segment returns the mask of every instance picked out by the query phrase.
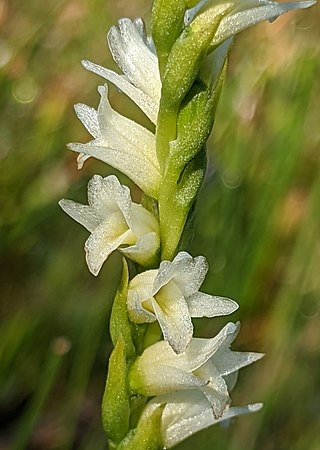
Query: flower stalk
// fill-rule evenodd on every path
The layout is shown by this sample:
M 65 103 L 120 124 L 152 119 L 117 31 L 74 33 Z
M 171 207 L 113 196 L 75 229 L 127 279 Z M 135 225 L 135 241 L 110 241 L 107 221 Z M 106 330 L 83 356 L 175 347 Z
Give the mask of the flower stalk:
M 114 348 L 111 354 L 102 408 L 102 422 L 112 450 L 159 450 L 172 447 L 202 429 L 239 415 L 258 411 L 263 406 L 259 403 L 233 408 L 231 396 L 240 369 L 260 359 L 264 354 L 252 352 L 234 352 L 230 348 L 240 329 L 240 324 L 230 322 L 215 336 L 207 339 L 194 336 L 193 318 L 222 316 L 231 314 L 239 307 L 235 301 L 218 295 L 212 295 L 199 291 L 209 268 L 203 256 L 191 257 L 185 245 L 191 241 L 200 189 L 205 176 L 207 163 L 206 144 L 212 129 L 234 37 L 239 32 L 264 20 L 272 21 L 287 11 L 313 6 L 314 0 L 294 3 L 279 3 L 267 0 L 153 0 L 151 36 L 147 36 L 142 19 L 122 19 L 108 33 L 107 40 L 112 55 L 122 75 L 88 61 L 81 62 L 85 68 L 113 84 L 124 94 L 134 101 L 155 126 L 155 133 L 119 114 L 111 105 L 108 98 L 108 83 L 99 87 L 100 101 L 97 110 L 81 103 L 75 106 L 76 114 L 93 138 L 89 143 L 70 143 L 68 148 L 77 153 L 79 170 L 88 158 L 94 157 L 122 172 L 142 190 L 141 204 L 132 200 L 129 189 L 113 175 L 104 178 L 95 174 L 88 184 L 88 205 L 64 199 L 60 201 L 61 208 L 90 232 L 85 245 L 86 260 L 90 272 L 97 276 L 108 256 L 117 249 L 123 256 L 122 276 L 113 304 L 110 321 L 110 334 Z

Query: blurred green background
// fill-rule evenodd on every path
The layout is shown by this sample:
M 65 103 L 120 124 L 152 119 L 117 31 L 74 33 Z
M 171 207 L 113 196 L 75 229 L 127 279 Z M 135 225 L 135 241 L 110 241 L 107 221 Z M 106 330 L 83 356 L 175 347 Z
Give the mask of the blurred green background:
M 105 264 L 98 278 L 94 278 L 86 268 L 82 246 L 88 233 L 60 210 L 56 202 L 63 196 L 85 202 L 87 180 L 95 173 L 106 175 L 115 172 L 104 164 L 89 160 L 81 172 L 76 169 L 75 154 L 66 150 L 65 143 L 72 141 L 85 142 L 90 138 L 73 113 L 72 104 L 82 101 L 96 107 L 98 100 L 97 87 L 102 80 L 81 68 L 80 59 L 85 58 L 115 69 L 105 43 L 105 33 L 117 18 L 143 16 L 149 24 L 151 1 L 56 0 L 38 1 L 1 0 L 0 5 L 0 88 L 1 108 L 0 131 L 1 271 L 0 386 L 0 450 L 38 450 L 65 449 L 101 450 L 107 448 L 100 421 L 100 404 L 106 373 L 107 358 L 111 350 L 108 332 L 108 319 L 111 302 L 121 272 L 119 255 L 115 254 Z M 320 9 L 318 5 L 309 10 L 288 14 L 271 24 L 262 24 L 238 37 L 234 48 L 213 134 L 208 146 L 210 161 L 206 182 L 200 196 L 196 234 L 192 249 L 193 255 L 203 254 L 209 259 L 210 269 L 203 291 L 236 298 L 241 307 L 230 319 L 242 321 L 242 329 L 234 348 L 261 351 L 267 354 L 264 360 L 242 371 L 233 396 L 235 405 L 263 401 L 266 407 L 258 414 L 239 418 L 227 426 L 216 426 L 198 434 L 176 448 L 183 450 L 197 448 L 205 450 L 320 450 L 319 330 L 320 258 L 319 216 L 320 208 L 319 145 L 320 63 Z M 112 89 L 111 102 L 120 111 L 144 123 L 145 119 L 129 101 Z M 213 336 L 226 320 L 198 320 L 196 327 L 199 336 Z

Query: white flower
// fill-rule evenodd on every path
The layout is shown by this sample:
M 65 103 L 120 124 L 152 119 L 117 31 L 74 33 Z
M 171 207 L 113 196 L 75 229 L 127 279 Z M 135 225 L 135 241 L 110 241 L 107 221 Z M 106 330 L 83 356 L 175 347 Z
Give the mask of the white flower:
M 152 197 L 157 198 L 159 187 L 161 180 L 160 170 L 156 154 L 155 137 L 153 133 L 135 122 L 121 115 L 113 110 L 108 100 L 108 92 L 107 85 L 98 87 L 101 98 L 99 106 L 97 111 L 89 106 L 82 104 L 75 105 L 75 110 L 77 115 L 94 139 L 87 144 L 73 143 L 68 145 L 69 149 L 80 153 L 78 160 L 80 168 L 86 159 L 92 156 L 108 164 L 124 173 L 134 181 L 144 192 Z
M 161 430 L 164 448 L 171 448 L 197 432 L 220 422 L 228 420 L 239 415 L 255 412 L 259 411 L 263 406 L 260 402 L 242 407 L 231 407 L 227 406 L 219 418 L 215 417 L 210 403 L 204 394 L 198 390 L 190 390 L 186 391 L 181 391 L 166 395 L 156 397 L 147 404 L 144 414 L 148 415 L 161 404 L 165 404 L 162 415 L 161 422 Z
M 154 124 L 156 125 L 161 94 L 161 82 L 158 65 L 158 60 L 151 41 L 147 38 L 144 27 L 143 21 L 139 18 L 133 21 L 127 18 L 119 19 L 118 27 L 114 26 L 110 30 L 107 37 L 108 44 L 113 58 L 124 74 L 125 75 L 119 75 L 112 71 L 85 60 L 82 63 L 86 69 L 91 71 L 101 76 L 112 83 L 135 102 Z
M 193 335 L 193 326 L 190 317 L 212 317 L 230 314 L 238 308 L 237 303 L 227 298 L 208 295 L 199 291 L 208 270 L 207 260 L 201 256 L 193 258 L 186 252 L 180 252 L 172 262 L 162 260 L 159 269 L 146 271 L 138 275 L 130 281 L 128 293 L 128 310 L 130 319 L 136 323 L 153 322 L 157 320 L 161 328 L 163 335 L 175 352 L 180 353 L 185 350 Z
M 117 178 L 112 175 L 105 178 L 95 174 L 88 184 L 88 206 L 65 199 L 58 202 L 62 209 L 70 216 L 89 230 L 91 234 L 85 244 L 86 258 L 89 269 L 94 275 L 98 274 L 104 262 L 115 249 L 119 249 L 124 254 L 141 265 L 148 265 L 154 261 L 159 245 L 159 224 L 153 215 L 140 205 L 136 204 L 131 201 L 129 188 L 120 184 Z
M 92 156 L 108 164 L 124 173 L 130 178 L 149 196 L 157 199 L 161 179 L 160 168 L 156 153 L 155 135 L 147 129 L 113 110 L 108 100 L 108 89 L 106 85 L 98 88 L 101 98 L 100 103 L 97 111 L 89 106 L 82 104 L 75 105 L 75 110 L 77 115 L 94 139 L 87 144 L 73 143 L 67 146 L 72 150 L 80 153 L 77 161 L 80 169 L 85 160 Z M 112 27 L 108 35 L 109 46 L 114 59 L 125 75 L 119 75 L 112 71 L 87 61 L 82 62 L 85 68 L 100 75 L 117 86 L 120 90 L 129 96 L 155 124 L 156 123 L 160 99 L 161 83 L 158 66 L 158 61 L 146 37 L 142 20 L 138 19 L 133 22 L 129 19 L 120 19 L 118 27 Z
M 236 2 L 236 8 L 227 16 L 223 18 L 218 28 L 212 43 L 214 45 L 218 45 L 225 40 L 234 35 L 248 28 L 257 24 L 262 21 L 267 20 L 272 21 L 276 19 L 281 15 L 293 9 L 302 9 L 307 8 L 315 4 L 315 0 L 296 2 L 284 3 L 280 3 L 268 0 L 243 0 L 245 1 Z
M 212 42 L 213 47 L 219 45 L 228 38 L 237 34 L 242 31 L 255 25 L 262 21 L 267 20 L 271 22 L 276 19 L 281 15 L 291 10 L 307 8 L 313 6 L 316 2 L 316 0 L 311 0 L 296 2 L 283 3 L 267 0 L 238 0 L 229 2 L 225 1 L 224 3 L 229 3 L 232 9 L 230 13 L 223 17 Z M 211 7 L 219 9 L 217 4 L 211 0 L 201 0 L 199 4 L 187 11 L 185 17 L 185 23 L 188 24 L 203 7 L 211 8 Z
M 215 419 L 220 419 L 230 404 L 229 390 L 232 390 L 236 382 L 239 369 L 261 358 L 264 354 L 249 352 L 234 352 L 228 349 L 236 337 L 241 324 L 228 323 L 216 337 L 209 339 L 193 338 L 190 342 L 184 353 L 176 354 L 166 341 L 161 341 L 148 347 L 136 361 L 131 369 L 130 378 L 131 390 L 146 396 L 153 396 L 169 394 L 182 390 L 198 390 L 204 395 L 209 403 Z

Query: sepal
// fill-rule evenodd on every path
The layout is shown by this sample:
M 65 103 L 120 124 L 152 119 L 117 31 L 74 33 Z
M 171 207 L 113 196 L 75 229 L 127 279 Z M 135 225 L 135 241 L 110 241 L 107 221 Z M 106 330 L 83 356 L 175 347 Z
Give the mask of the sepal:
M 259 22 L 267 20 L 271 22 L 278 18 L 281 15 L 295 9 L 304 9 L 313 6 L 316 2 L 316 0 L 303 1 L 297 2 L 279 3 L 274 1 L 264 0 L 251 0 L 238 4 L 235 2 L 236 7 L 233 12 L 225 17 L 221 21 L 212 41 L 209 51 L 211 51 L 231 36 L 233 36 L 259 23 Z

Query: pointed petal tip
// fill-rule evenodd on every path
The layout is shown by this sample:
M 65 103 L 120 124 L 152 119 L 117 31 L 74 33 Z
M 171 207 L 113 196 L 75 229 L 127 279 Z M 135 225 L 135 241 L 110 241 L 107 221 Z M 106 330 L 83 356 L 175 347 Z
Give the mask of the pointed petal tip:
M 254 356 L 254 360 L 253 362 L 257 361 L 265 357 L 265 353 L 254 352 L 255 358 Z
M 80 61 L 82 62 L 81 63 L 84 68 L 87 69 L 90 64 L 91 64 L 89 60 L 84 59 Z
M 234 322 L 229 322 L 225 327 L 226 333 L 229 334 L 233 333 L 237 331 L 240 325 L 240 322 L 232 323 Z
M 227 310 L 231 311 L 228 313 L 230 314 L 234 312 L 239 309 L 240 306 L 239 305 L 237 302 L 229 298 L 224 298 L 228 301 L 229 305 L 229 309 Z
M 256 403 L 254 404 L 249 404 L 248 407 L 248 411 L 251 412 L 256 412 L 262 409 L 263 405 L 263 403 Z
M 71 200 L 67 199 L 63 198 L 64 199 L 59 200 L 58 204 L 61 208 L 62 210 L 68 214 L 68 210 L 71 203 L 73 206 L 74 202 Z
M 90 256 L 88 256 L 88 253 L 86 249 L 85 248 L 86 254 L 86 260 L 88 268 L 91 274 L 97 277 L 102 267 L 102 263 L 101 265 L 97 265 L 92 262 Z
M 301 6 L 299 7 L 304 8 L 308 8 L 316 4 L 317 2 L 317 0 L 306 0 L 308 1 L 299 2 Z
M 69 150 L 73 150 L 73 148 L 75 144 L 73 143 L 67 143 L 66 146 Z

